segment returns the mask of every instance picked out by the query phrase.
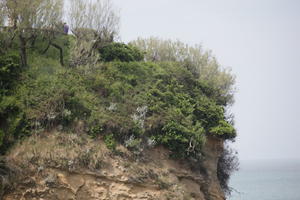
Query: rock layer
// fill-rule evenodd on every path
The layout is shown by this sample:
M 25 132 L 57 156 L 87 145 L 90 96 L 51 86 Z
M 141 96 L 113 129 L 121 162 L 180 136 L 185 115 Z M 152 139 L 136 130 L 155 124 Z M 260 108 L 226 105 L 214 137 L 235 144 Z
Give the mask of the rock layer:
M 45 149 L 52 147 L 47 147 L 45 141 L 50 145 L 53 139 L 53 144 L 58 144 L 61 139 L 52 135 L 39 138 L 35 138 L 35 142 L 30 141 L 26 141 L 12 149 L 6 157 L 6 165 L 15 172 L 10 178 L 11 185 L 9 181 L 3 182 L 8 178 L 1 175 L 1 186 L 3 194 L 2 199 L 5 200 L 18 200 L 16 199 L 29 200 L 33 199 L 40 200 L 152 200 L 160 199 L 165 200 L 224 200 L 225 196 L 221 189 L 217 176 L 217 164 L 219 156 L 222 152 L 223 148 L 223 141 L 215 138 L 208 138 L 204 148 L 205 159 L 200 163 L 184 160 L 175 160 L 170 158 L 170 152 L 162 147 L 158 147 L 146 150 L 141 154 L 137 155 L 120 146 L 115 153 L 110 152 L 105 146 L 101 139 L 90 143 L 86 141 L 78 151 L 86 151 L 86 148 L 92 149 L 93 145 L 101 146 L 97 150 L 93 150 L 89 159 L 93 158 L 94 154 L 101 155 L 101 163 L 93 166 L 89 163 L 80 163 L 75 160 L 85 162 L 83 158 L 77 157 L 79 154 L 73 157 L 68 154 L 66 147 L 59 147 L 51 149 L 55 155 L 46 157 Z M 62 161 L 58 162 L 56 159 L 61 159 L 68 155 L 71 159 L 66 161 L 64 166 Z

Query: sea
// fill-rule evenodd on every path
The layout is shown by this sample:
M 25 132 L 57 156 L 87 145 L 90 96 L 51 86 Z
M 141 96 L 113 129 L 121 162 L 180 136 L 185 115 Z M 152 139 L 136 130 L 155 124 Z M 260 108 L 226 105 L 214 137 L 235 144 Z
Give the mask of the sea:
M 241 161 L 239 171 L 233 174 L 230 181 L 230 185 L 233 189 L 231 197 L 228 197 L 229 200 L 300 200 L 300 161 L 292 160 L 270 160 L 268 161 Z

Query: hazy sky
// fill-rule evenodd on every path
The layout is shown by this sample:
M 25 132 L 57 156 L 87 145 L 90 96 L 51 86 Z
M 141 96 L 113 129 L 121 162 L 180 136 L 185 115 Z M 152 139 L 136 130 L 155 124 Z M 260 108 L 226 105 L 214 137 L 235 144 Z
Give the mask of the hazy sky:
M 236 120 L 236 125 L 238 132 L 238 138 L 234 145 L 239 152 L 241 160 L 266 159 L 300 159 L 300 90 L 300 1 L 295 0 L 184 0 L 114 0 L 116 6 L 120 8 L 121 20 L 121 40 L 127 42 L 139 37 L 157 36 L 163 38 L 179 39 L 190 44 L 199 43 L 206 49 L 211 49 L 223 66 L 230 66 L 237 77 L 236 86 L 238 90 L 235 96 L 236 102 L 233 108 Z

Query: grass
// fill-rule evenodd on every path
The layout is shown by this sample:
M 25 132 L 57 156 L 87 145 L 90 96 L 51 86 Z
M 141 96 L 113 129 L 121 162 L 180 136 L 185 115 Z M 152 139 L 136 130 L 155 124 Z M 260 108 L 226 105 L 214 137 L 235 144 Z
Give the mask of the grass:
M 33 136 L 22 141 L 21 144 L 17 143 L 18 148 L 14 148 L 14 156 L 9 159 L 14 160 L 14 163 L 18 163 L 18 166 L 29 166 L 32 164 L 38 166 L 54 168 L 66 170 L 71 171 L 82 168 L 93 170 L 99 170 L 103 164 L 103 159 L 104 155 L 107 150 L 103 144 L 99 145 L 100 143 L 92 139 L 81 136 L 77 134 L 53 132 L 37 136 Z
M 15 136 L 24 135 L 34 132 L 41 132 L 58 127 L 76 132 L 74 124 L 78 121 L 82 121 L 81 131 L 94 138 L 104 137 L 107 145 L 113 150 L 117 142 L 124 144 L 131 138 L 135 138 L 134 149 L 144 149 L 148 147 L 148 140 L 157 145 L 163 145 L 173 152 L 174 157 L 190 157 L 201 158 L 201 151 L 207 135 L 213 135 L 226 139 L 235 137 L 235 130 L 230 123 L 226 121 L 224 107 L 219 102 L 217 91 L 195 78 L 190 71 L 179 63 L 171 62 L 164 62 L 156 63 L 139 61 L 123 62 L 119 61 L 107 62 L 100 62 L 95 65 L 79 66 L 73 68 L 61 66 L 53 49 L 49 50 L 46 54 L 40 54 L 45 45 L 42 41 L 37 41 L 36 49 L 30 51 L 29 58 L 29 67 L 21 73 L 18 81 L 11 95 L 18 103 L 18 108 L 21 112 L 22 116 L 26 122 L 26 127 L 29 131 L 23 134 L 15 134 Z M 64 46 L 67 54 L 71 38 L 57 38 L 57 42 Z

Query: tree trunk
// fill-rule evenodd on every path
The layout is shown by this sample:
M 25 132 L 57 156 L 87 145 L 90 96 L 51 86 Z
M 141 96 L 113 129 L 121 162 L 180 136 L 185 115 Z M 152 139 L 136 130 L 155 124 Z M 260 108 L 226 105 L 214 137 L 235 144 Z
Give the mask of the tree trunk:
M 60 54 L 60 63 L 63 67 L 64 66 L 63 55 L 63 51 L 62 47 L 61 47 L 58 45 L 54 43 L 51 43 L 51 45 L 59 50 Z
M 37 35 L 33 34 L 31 38 L 32 39 L 31 44 L 31 48 L 34 48 L 35 46 L 36 41 L 37 37 Z
M 23 67 L 27 67 L 27 60 L 26 45 L 26 40 L 20 33 L 19 37 L 20 43 L 20 52 L 21 66 Z
M 47 46 L 43 52 L 42 51 L 43 56 L 48 50 L 51 44 L 51 42 L 49 42 Z

